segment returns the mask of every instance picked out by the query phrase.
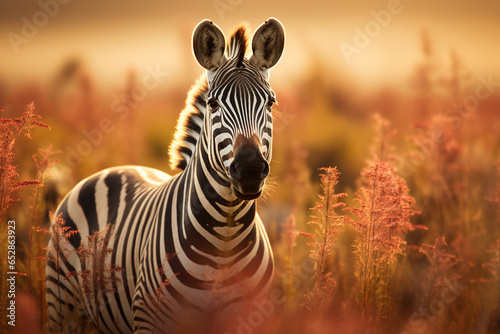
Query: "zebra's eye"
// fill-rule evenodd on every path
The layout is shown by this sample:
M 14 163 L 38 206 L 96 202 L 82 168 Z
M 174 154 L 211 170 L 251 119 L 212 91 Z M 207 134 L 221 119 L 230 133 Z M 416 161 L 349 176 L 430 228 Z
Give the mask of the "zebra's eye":
M 217 111 L 219 107 L 219 103 L 214 99 L 210 99 L 207 103 L 208 106 L 211 112 L 213 112 Z
M 267 105 L 266 105 L 269 109 L 273 107 L 276 102 L 277 101 L 273 98 L 272 97 L 269 101 L 268 99 Z

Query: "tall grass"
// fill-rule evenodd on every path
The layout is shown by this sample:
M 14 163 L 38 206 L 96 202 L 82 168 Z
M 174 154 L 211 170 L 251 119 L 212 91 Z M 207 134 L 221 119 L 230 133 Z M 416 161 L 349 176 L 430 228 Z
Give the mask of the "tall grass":
M 311 254 L 311 258 L 315 260 L 315 272 L 312 277 L 315 281 L 314 286 L 310 292 L 305 295 L 305 300 L 304 305 L 310 313 L 317 314 L 320 309 L 324 309 L 330 304 L 336 288 L 336 282 L 327 268 L 328 258 L 331 256 L 333 245 L 341 231 L 345 222 L 345 217 L 337 212 L 346 205 L 340 199 L 348 195 L 345 193 L 337 193 L 335 188 L 338 183 L 338 179 L 339 173 L 337 168 L 322 168 L 321 183 L 322 193 L 312 209 L 314 213 L 309 224 L 314 227 L 314 233 L 308 236 L 314 240 L 307 245 L 312 247 Z
M 409 191 L 404 180 L 395 174 L 391 165 L 386 162 L 380 160 L 375 156 L 373 160 L 362 173 L 362 185 L 355 194 L 358 206 L 345 209 L 354 214 L 354 218 L 348 220 L 360 237 L 354 246 L 356 258 L 355 273 L 357 280 L 357 307 L 362 310 L 365 317 L 370 315 L 375 318 L 386 318 L 390 312 L 393 287 L 397 270 L 398 260 L 397 256 L 405 254 L 406 234 L 416 228 L 410 221 L 410 217 L 416 213 L 410 206 L 416 201 L 409 195 Z
M 37 232 L 51 235 L 52 247 L 43 247 L 47 254 L 36 257 L 36 259 L 52 263 L 57 275 L 57 295 L 60 300 L 61 298 L 61 285 L 62 279 L 66 277 L 63 274 L 62 267 L 68 260 L 68 258 L 74 251 L 69 244 L 69 240 L 71 236 L 78 233 L 78 230 L 71 230 L 71 226 L 66 226 L 61 212 L 57 217 L 54 217 L 54 224 L 50 230 L 44 228 L 38 227 Z M 64 328 L 63 321 L 64 321 L 63 314 L 62 303 L 58 303 L 58 311 L 61 319 L 60 328 Z
M 36 127 L 47 128 L 50 127 L 40 121 L 41 116 L 35 113 L 35 105 L 32 103 L 27 105 L 26 109 L 19 117 L 11 118 L 0 118 L 0 223 L 0 272 L 5 273 L 9 270 L 7 264 L 7 219 L 13 219 L 8 210 L 16 203 L 20 201 L 19 192 L 22 188 L 29 186 L 34 186 L 38 187 L 42 182 L 39 180 L 19 180 L 19 173 L 16 171 L 17 167 L 14 163 L 16 145 L 21 136 L 31 139 L 32 132 Z M 6 317 L 5 311 L 6 309 L 7 291 L 7 282 L 4 278 L 0 284 L 0 317 L 5 321 Z M 28 265 L 24 266 L 22 262 L 17 261 L 15 270 L 19 271 L 23 267 L 27 267 L 29 283 L 32 279 L 31 264 L 31 229 L 28 229 L 29 239 L 28 244 L 30 248 L 28 261 Z M 17 246 L 15 250 L 17 259 L 21 252 L 22 248 Z M 1 322 L 0 329 L 7 330 L 6 321 Z M 17 228 L 19 228 L 18 219 L 15 219 Z M 31 293 L 31 282 L 29 292 Z
M 119 273 L 123 271 L 123 268 L 116 265 L 108 263 L 108 259 L 114 250 L 108 246 L 113 234 L 113 225 L 109 224 L 100 231 L 96 231 L 91 235 L 87 236 L 87 243 L 80 246 L 76 251 L 80 257 L 80 261 L 82 265 L 81 270 L 69 272 L 65 275 L 64 279 L 69 280 L 76 291 L 81 295 L 88 310 L 95 310 L 91 316 L 98 332 L 101 330 L 100 326 L 101 310 L 107 298 L 107 294 L 112 294 L 117 291 L 118 285 L 122 283 Z M 78 280 L 74 279 L 79 276 Z
M 463 118 L 464 99 L 475 92 L 477 82 L 464 74 L 463 62 L 453 52 L 447 69 L 434 51 L 429 34 L 424 34 L 421 60 L 412 79 L 414 96 L 405 96 L 396 89 L 388 89 L 383 96 L 363 104 L 354 93 L 341 95 L 342 87 L 329 86 L 328 77 L 316 69 L 305 80 L 310 90 L 286 87 L 292 91 L 277 92 L 281 105 L 288 106 L 283 127 L 275 127 L 273 152 L 274 158 L 272 169 L 278 183 L 274 194 L 258 204 L 272 243 L 276 267 L 276 277 L 271 289 L 283 292 L 284 306 L 275 305 L 273 312 L 260 326 L 252 327 L 253 333 L 402 333 L 497 333 L 500 329 L 500 267 L 499 263 L 500 217 L 500 141 L 495 134 L 500 132 L 499 118 L 500 94 L 494 92 Z M 80 132 L 83 123 L 87 130 L 98 128 L 100 117 L 111 117 L 115 128 L 113 136 L 103 136 L 102 144 L 92 146 L 92 156 L 81 156 L 81 163 L 58 183 L 66 191 L 78 180 L 104 167 L 134 162 L 164 169 L 169 138 L 164 134 L 174 127 L 184 97 L 167 93 L 168 106 L 162 101 L 137 106 L 133 116 L 123 125 L 99 105 L 111 105 L 94 87 L 90 76 L 83 71 L 76 94 L 77 106 L 61 106 L 62 114 L 56 114 L 50 104 L 42 110 L 51 117 L 53 147 L 64 150 L 69 144 L 74 150 L 80 141 L 87 140 Z M 41 208 L 46 206 L 46 175 L 53 158 L 37 157 L 34 167 L 31 158 L 43 141 L 28 144 L 19 139 L 38 127 L 46 127 L 30 105 L 20 117 L 0 118 L 0 205 L 0 237 L 5 239 L 5 221 L 12 216 L 19 218 L 19 252 L 19 264 L 24 265 L 32 281 L 44 281 L 43 261 L 30 268 L 30 258 L 44 256 L 49 261 L 64 262 L 62 249 L 45 256 L 40 247 L 43 237 L 29 235 L 33 227 L 41 231 L 46 228 Z M 82 281 L 82 286 L 75 285 L 83 300 L 99 309 L 119 284 L 120 268 L 108 266 L 110 230 L 104 230 L 86 240 L 78 252 L 85 267 L 67 277 L 71 282 Z M 163 292 L 175 274 L 160 273 L 164 285 L 144 299 L 155 315 L 155 332 L 160 331 L 158 317 L 165 302 Z M 54 229 L 61 248 L 71 232 L 57 216 Z M 43 305 L 43 287 L 38 285 L 31 292 L 39 305 Z M 21 189 L 32 185 L 32 198 L 16 203 L 25 195 Z M 213 278 L 214 299 L 225 292 L 218 289 L 217 280 Z M 30 291 L 30 282 L 19 280 L 21 291 Z M 145 125 L 138 135 L 133 124 L 136 120 Z M 2 281 L 0 301 L 4 304 L 6 287 Z M 5 257 L 0 256 L 0 271 L 6 272 Z M 135 78 L 130 77 L 126 91 L 133 87 Z M 242 319 L 259 311 L 250 309 Z M 128 151 L 122 149 L 124 141 L 132 148 Z M 92 314 L 99 328 L 99 314 Z M 310 172 L 322 167 L 320 175 Z M 1 239 L 0 254 L 6 250 Z M 42 323 L 46 323 L 46 314 L 42 313 Z M 4 318 L 3 305 L 0 314 Z

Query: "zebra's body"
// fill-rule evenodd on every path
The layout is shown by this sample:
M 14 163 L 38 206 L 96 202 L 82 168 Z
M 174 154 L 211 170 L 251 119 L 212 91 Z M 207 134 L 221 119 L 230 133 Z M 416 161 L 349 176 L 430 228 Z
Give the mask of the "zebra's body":
M 246 39 L 241 29 L 234 34 L 229 45 L 228 57 L 217 58 L 221 42 L 218 27 L 205 20 L 196 29 L 193 38 L 195 54 L 201 65 L 207 69 L 207 84 L 200 81 L 192 91 L 171 149 L 171 164 L 185 170 L 173 177 L 151 168 L 129 166 L 107 169 L 80 182 L 63 200 L 57 211 L 71 228 L 80 231 L 69 239 L 74 249 L 87 244 L 87 237 L 111 224 L 114 228 L 107 246 L 114 250 L 107 259 L 108 264 L 123 268 L 120 279 L 112 291 L 105 294 L 98 305 L 87 296 L 81 294 L 82 277 L 77 274 L 62 282 L 62 293 L 59 297 L 57 273 L 53 262 L 47 262 L 47 300 L 49 307 L 50 326 L 54 329 L 78 330 L 68 321 L 72 308 L 80 306 L 101 331 L 110 333 L 151 332 L 202 332 L 210 324 L 219 323 L 255 298 L 264 295 L 271 281 L 273 270 L 272 251 L 264 228 L 257 213 L 254 199 L 260 195 L 271 157 L 272 115 L 269 101 L 274 101 L 274 95 L 267 81 L 267 72 L 278 60 L 284 47 L 282 42 L 270 63 L 258 58 L 244 59 Z M 269 47 L 269 36 L 282 27 L 278 21 L 271 19 L 254 34 Z M 60 276 L 85 269 L 77 255 L 72 252 L 62 264 Z M 262 47 L 253 45 L 254 56 Z

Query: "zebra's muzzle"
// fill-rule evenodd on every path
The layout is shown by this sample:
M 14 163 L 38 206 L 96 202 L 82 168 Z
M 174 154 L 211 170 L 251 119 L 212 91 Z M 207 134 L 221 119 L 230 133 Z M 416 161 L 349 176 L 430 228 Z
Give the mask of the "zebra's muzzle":
M 255 142 L 254 138 L 246 139 L 235 141 L 240 145 L 235 145 L 236 153 L 234 159 L 229 168 L 229 173 L 234 192 L 237 197 L 244 200 L 250 200 L 258 198 L 261 194 L 267 177 L 269 173 L 269 165 L 262 155 L 261 149 L 259 144 Z

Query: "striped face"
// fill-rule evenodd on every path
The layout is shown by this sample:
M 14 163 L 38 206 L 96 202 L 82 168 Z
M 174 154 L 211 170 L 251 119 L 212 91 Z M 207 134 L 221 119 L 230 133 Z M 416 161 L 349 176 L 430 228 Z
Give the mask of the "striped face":
M 210 155 L 218 170 L 226 174 L 235 195 L 240 199 L 247 200 L 258 198 L 262 191 L 265 180 L 269 173 L 272 145 L 272 106 L 276 102 L 275 95 L 269 84 L 269 71 L 280 60 L 284 47 L 284 31 L 280 22 L 272 18 L 258 28 L 252 39 L 252 56 L 246 59 L 247 41 L 244 28 L 240 28 L 232 35 L 227 49 L 224 35 L 217 26 L 207 20 L 200 23 L 193 34 L 193 49 L 196 59 L 207 71 L 208 90 L 206 97 L 206 120 L 210 121 L 207 130 L 211 132 L 212 145 Z
M 242 199 L 254 199 L 260 195 L 266 178 L 269 173 L 269 164 L 271 160 L 272 140 L 272 107 L 276 100 L 275 95 L 266 79 L 256 66 L 252 64 L 247 60 L 243 60 L 240 66 L 236 67 L 237 60 L 229 61 L 216 72 L 211 80 L 207 94 L 207 113 L 212 119 L 212 133 L 215 143 L 216 155 L 230 180 L 236 195 Z

